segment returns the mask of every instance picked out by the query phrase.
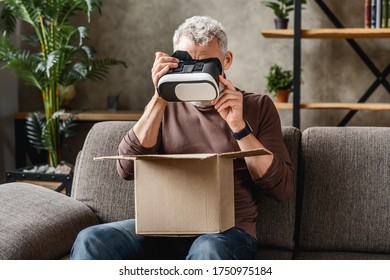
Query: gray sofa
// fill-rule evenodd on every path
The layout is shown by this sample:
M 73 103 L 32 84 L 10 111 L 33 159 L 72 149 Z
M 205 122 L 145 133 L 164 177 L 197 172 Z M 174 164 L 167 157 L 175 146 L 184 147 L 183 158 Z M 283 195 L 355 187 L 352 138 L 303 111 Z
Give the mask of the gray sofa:
M 260 197 L 258 227 L 258 259 L 390 259 L 390 128 L 358 127 L 322 127 L 310 128 L 302 132 L 292 127 L 283 127 L 284 138 L 297 171 L 296 195 L 283 204 L 266 197 Z M 123 180 L 117 175 L 114 161 L 93 161 L 92 157 L 115 154 L 119 142 L 134 122 L 99 122 L 91 129 L 76 162 L 72 193 L 69 197 L 41 187 L 25 183 L 8 183 L 0 186 L 0 259 L 59 259 L 67 257 L 78 232 L 82 229 L 91 225 L 129 218 L 134 216 L 133 182 Z

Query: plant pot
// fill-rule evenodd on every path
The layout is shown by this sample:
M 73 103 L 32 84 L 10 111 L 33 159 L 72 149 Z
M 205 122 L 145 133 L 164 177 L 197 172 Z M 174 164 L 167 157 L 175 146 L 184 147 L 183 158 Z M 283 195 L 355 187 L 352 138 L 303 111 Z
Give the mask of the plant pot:
M 275 18 L 274 21 L 276 30 L 277 29 L 287 29 L 288 25 L 288 23 L 289 19 L 287 19 Z
M 288 102 L 289 94 L 290 94 L 290 90 L 279 90 L 277 95 L 276 98 L 276 102 Z

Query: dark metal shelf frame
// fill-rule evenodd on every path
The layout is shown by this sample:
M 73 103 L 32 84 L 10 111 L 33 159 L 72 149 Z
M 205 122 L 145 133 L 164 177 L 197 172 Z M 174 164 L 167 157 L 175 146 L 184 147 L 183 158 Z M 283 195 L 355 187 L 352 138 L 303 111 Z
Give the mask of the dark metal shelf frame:
M 293 126 L 300 128 L 300 80 L 301 58 L 301 0 L 295 0 L 294 21 L 294 88 L 293 111 Z M 358 103 L 362 103 L 366 102 L 379 86 L 383 85 L 390 95 L 390 84 L 386 79 L 390 72 L 390 64 L 381 72 L 375 65 L 370 58 L 354 39 L 345 39 L 352 48 L 374 75 L 376 78 L 363 95 L 359 98 Z M 323 0 L 315 0 L 315 1 L 324 13 L 330 20 L 336 28 L 345 28 L 343 25 L 325 3 Z M 357 110 L 350 110 L 347 114 L 341 121 L 338 126 L 345 126 L 352 118 L 356 114 Z

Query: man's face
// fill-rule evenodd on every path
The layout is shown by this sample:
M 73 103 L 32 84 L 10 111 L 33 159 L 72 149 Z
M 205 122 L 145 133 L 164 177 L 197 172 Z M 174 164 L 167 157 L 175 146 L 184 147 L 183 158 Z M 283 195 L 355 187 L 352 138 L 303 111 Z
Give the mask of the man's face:
M 186 51 L 190 54 L 193 59 L 198 59 L 196 60 L 215 57 L 220 59 L 218 60 L 220 60 L 224 70 L 227 70 L 228 68 L 226 64 L 226 59 L 221 54 L 219 50 L 219 47 L 217 39 L 212 39 L 207 45 L 203 46 L 195 43 L 189 39 L 185 37 L 183 37 L 175 47 L 175 51 L 177 50 Z
M 201 59 L 212 58 L 214 57 L 219 59 L 222 65 L 223 70 L 228 70 L 232 62 L 232 54 L 229 50 L 223 57 L 219 50 L 219 47 L 217 39 L 212 39 L 207 45 L 203 46 L 195 43 L 189 39 L 183 36 L 175 47 L 175 51 L 177 50 L 186 51 L 190 54 L 192 58 L 197 60 Z M 192 102 L 195 106 L 200 107 L 205 107 L 212 106 L 210 101 L 200 101 L 198 102 Z M 220 82 L 220 87 L 223 88 L 223 87 Z

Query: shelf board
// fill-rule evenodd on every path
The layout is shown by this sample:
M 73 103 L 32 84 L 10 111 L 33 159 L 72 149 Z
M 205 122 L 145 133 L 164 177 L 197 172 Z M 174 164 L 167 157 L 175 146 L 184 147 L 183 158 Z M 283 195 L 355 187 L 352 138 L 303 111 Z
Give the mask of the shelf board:
M 371 29 L 369 28 L 329 28 L 324 29 L 301 29 L 301 37 L 311 39 L 342 39 L 365 38 L 390 38 L 390 28 Z M 294 29 L 268 29 L 260 31 L 265 38 L 294 38 Z
M 79 113 L 76 117 L 78 121 L 138 121 L 142 114 L 142 112 L 126 111 L 105 111 L 101 110 L 103 111 L 87 111 Z
M 390 110 L 390 104 L 388 103 L 301 103 L 300 106 L 301 109 L 331 109 L 354 110 L 373 110 L 377 111 L 386 110 Z M 283 103 L 275 102 L 275 105 L 277 109 L 292 109 L 294 104 L 290 103 Z

